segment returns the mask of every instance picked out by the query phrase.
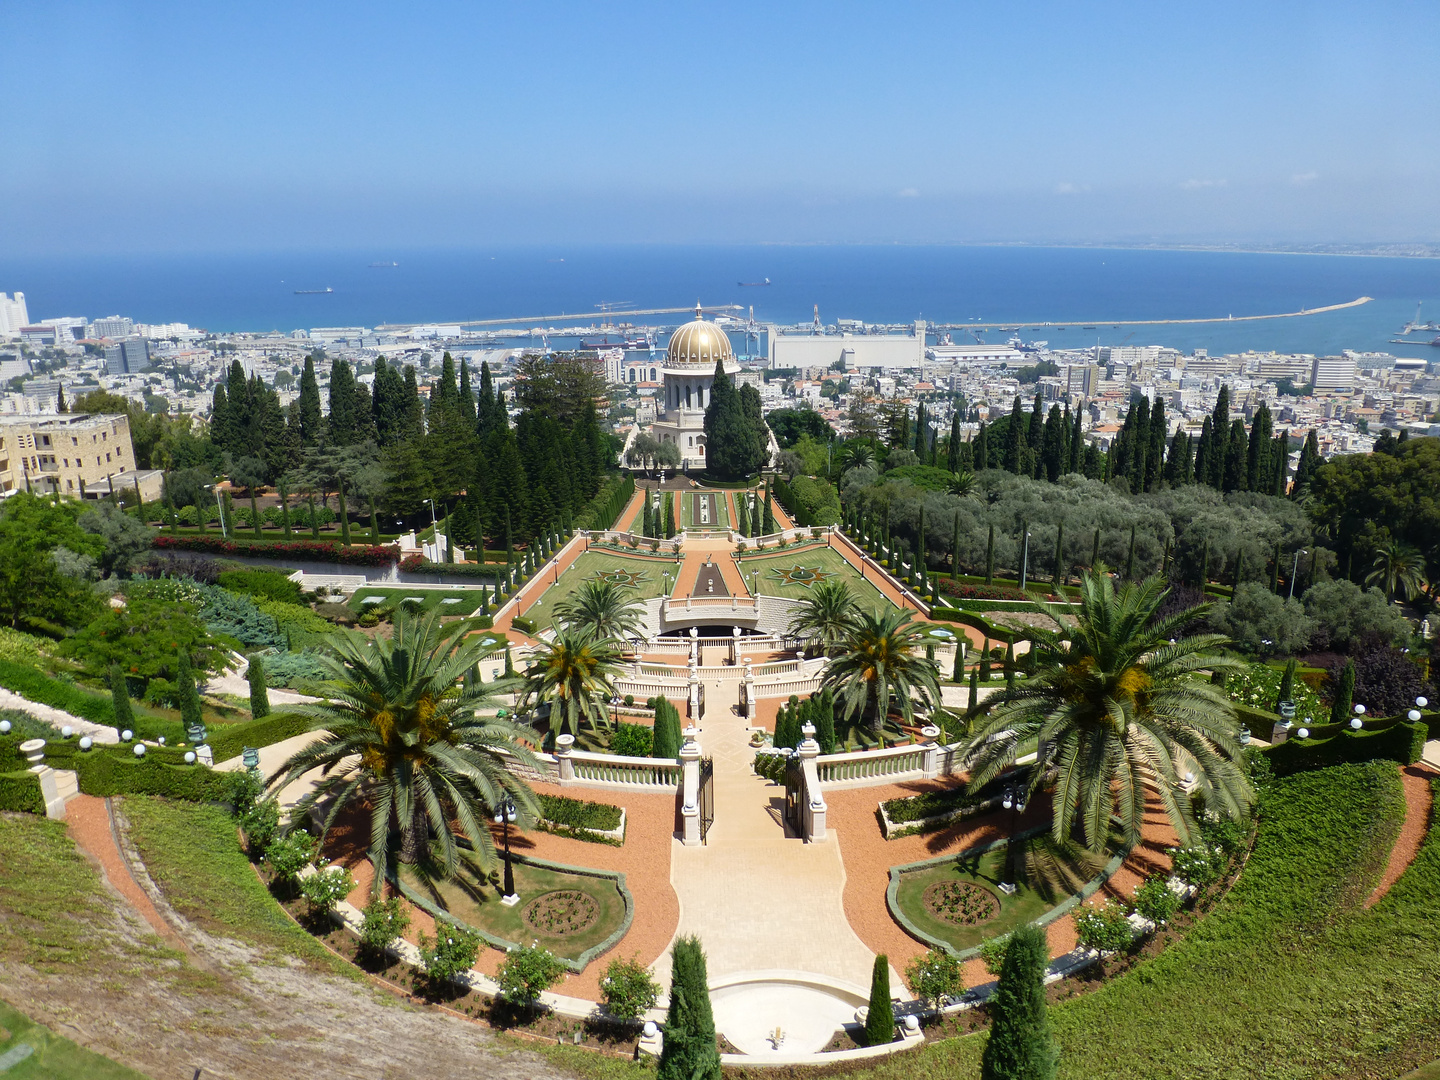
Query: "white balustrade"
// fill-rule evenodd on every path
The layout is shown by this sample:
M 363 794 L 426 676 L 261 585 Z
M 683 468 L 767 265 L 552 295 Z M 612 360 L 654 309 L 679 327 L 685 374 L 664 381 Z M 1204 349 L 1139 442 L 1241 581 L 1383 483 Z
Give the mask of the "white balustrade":
M 930 751 L 924 744 L 916 744 L 871 751 L 862 751 L 821 756 L 815 759 L 821 785 L 838 786 L 858 786 L 889 783 L 904 779 L 924 777 L 926 770 L 926 758 Z
M 593 786 L 612 785 L 658 789 L 673 789 L 680 786 L 682 775 L 682 767 L 678 760 L 634 757 L 573 751 L 569 756 L 573 764 L 574 783 Z

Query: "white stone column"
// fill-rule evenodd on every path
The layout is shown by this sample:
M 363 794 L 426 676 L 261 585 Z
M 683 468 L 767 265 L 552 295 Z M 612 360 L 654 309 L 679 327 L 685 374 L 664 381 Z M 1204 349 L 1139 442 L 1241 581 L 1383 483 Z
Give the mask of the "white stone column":
M 701 845 L 700 824 L 700 811 L 698 802 L 699 768 L 701 749 L 696 739 L 698 731 L 693 723 L 684 730 L 684 742 L 679 754 L 682 765 L 682 843 L 686 846 L 697 846 Z
M 807 722 L 802 728 L 803 738 L 797 750 L 801 759 L 801 766 L 805 789 L 804 794 L 806 801 L 803 818 L 804 822 L 804 839 L 808 842 L 824 842 L 828 836 L 826 820 L 828 807 L 824 800 L 819 781 L 817 757 L 820 749 L 816 739 L 814 725 Z
M 555 754 L 557 758 L 558 768 L 558 780 L 561 785 L 574 780 L 574 767 L 572 754 L 575 740 L 573 735 L 567 733 L 557 736 Z
M 740 659 L 740 639 L 742 635 L 741 627 L 735 626 L 732 629 L 732 639 L 730 644 L 729 657 L 730 664 L 733 666 L 738 664 Z M 732 595 L 732 608 L 734 605 L 734 598 Z
M 752 720 L 756 715 L 756 698 L 754 682 L 754 674 L 751 660 L 747 657 L 744 661 L 743 690 L 743 715 Z
M 927 725 L 922 730 L 922 735 L 925 739 L 924 775 L 925 779 L 933 779 L 937 777 L 939 770 L 940 747 L 937 740 L 941 730 L 937 726 Z
M 697 662 L 693 657 L 689 663 L 688 676 L 688 690 L 689 714 L 692 721 L 700 720 L 701 696 L 701 685 L 697 668 Z

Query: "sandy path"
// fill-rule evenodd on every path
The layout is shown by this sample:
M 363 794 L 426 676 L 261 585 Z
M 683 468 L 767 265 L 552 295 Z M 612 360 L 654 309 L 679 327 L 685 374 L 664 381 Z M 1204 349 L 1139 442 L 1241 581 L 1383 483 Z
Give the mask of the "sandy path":
M 1432 793 L 1431 782 L 1436 774 L 1424 765 L 1401 767 L 1402 784 L 1406 805 L 1405 820 L 1391 852 L 1387 865 L 1379 883 L 1363 905 L 1368 908 L 1379 902 L 1413 862 L 1429 830 L 1432 807 Z

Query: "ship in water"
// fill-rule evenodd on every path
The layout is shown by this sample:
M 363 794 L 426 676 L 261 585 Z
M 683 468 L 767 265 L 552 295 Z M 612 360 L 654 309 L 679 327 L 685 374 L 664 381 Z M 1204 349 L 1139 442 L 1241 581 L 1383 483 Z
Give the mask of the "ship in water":
M 398 267 L 398 262 L 392 261 L 382 261 L 378 262 L 373 262 L 369 264 L 369 268 L 387 268 Z
M 294 290 L 294 295 L 319 295 L 330 294 L 334 292 L 333 288 L 328 286 L 322 289 L 298 289 Z
M 580 346 L 581 350 L 595 350 L 606 351 L 614 349 L 635 350 L 650 350 L 653 346 L 653 342 L 644 336 L 638 337 L 630 337 L 614 342 L 609 342 L 608 335 L 599 342 L 587 341 L 582 340 Z
M 743 281 L 737 282 L 738 286 L 743 287 L 762 287 L 771 285 L 771 280 L 766 276 L 763 281 L 757 282 L 745 282 Z

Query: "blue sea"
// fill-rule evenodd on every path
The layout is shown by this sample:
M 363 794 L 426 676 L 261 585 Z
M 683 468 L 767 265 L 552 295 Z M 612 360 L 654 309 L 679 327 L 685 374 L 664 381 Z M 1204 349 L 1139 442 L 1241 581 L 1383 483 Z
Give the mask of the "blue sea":
M 498 318 L 526 328 L 555 313 L 599 312 L 602 304 L 628 303 L 638 308 L 738 304 L 764 322 L 809 323 L 816 308 L 826 324 L 841 318 L 878 322 L 995 322 L 1022 327 L 1022 337 L 1047 339 L 1053 347 L 1130 343 L 1227 352 L 1251 349 L 1328 353 L 1347 348 L 1440 359 L 1440 348 L 1427 347 L 1434 333 L 1417 333 L 1402 345 L 1389 342 L 1424 302 L 1424 320 L 1440 319 L 1440 260 L 1177 250 L 960 246 L 682 246 L 678 245 L 294 252 L 201 255 L 17 258 L 0 255 L 0 292 L 26 292 L 30 317 L 126 315 L 141 323 L 180 322 L 217 331 L 262 330 Z M 1193 318 L 1287 312 L 1346 302 L 1364 295 L 1375 298 L 1368 305 L 1328 314 L 1263 322 L 1111 328 L 1115 321 Z M 648 316 L 640 322 L 674 325 L 684 316 Z M 1066 323 L 1067 329 L 1032 330 L 1041 321 Z M 998 343 L 1009 335 L 989 330 L 981 339 Z M 296 295 L 295 290 L 326 289 L 327 295 Z M 770 278 L 768 287 L 741 286 Z

